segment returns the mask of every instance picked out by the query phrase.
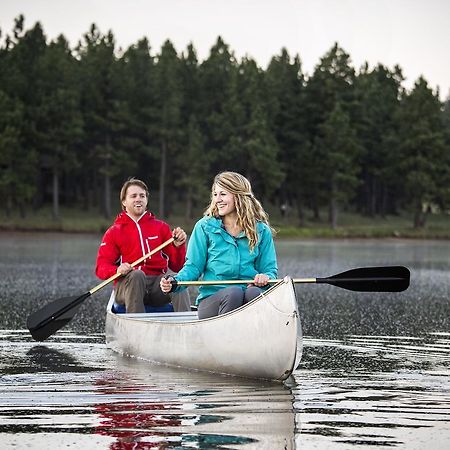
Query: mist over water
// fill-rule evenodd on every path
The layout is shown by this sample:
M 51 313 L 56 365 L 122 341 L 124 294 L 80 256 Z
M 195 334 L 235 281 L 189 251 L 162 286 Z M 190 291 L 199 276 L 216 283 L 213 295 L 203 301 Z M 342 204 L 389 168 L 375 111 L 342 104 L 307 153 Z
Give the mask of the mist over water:
M 39 344 L 32 340 L 25 326 L 26 315 L 52 300 L 69 295 L 80 295 L 100 283 L 93 273 L 96 253 L 101 236 L 19 233 L 1 233 L 0 239 L 0 445 L 6 448 L 181 448 L 361 448 L 380 447 L 450 449 L 450 322 L 450 243 L 445 241 L 367 240 L 344 240 L 276 241 L 280 276 L 305 277 L 327 277 L 358 266 L 405 265 L 411 270 L 411 287 L 403 293 L 358 293 L 326 285 L 301 284 L 296 287 L 304 335 L 304 352 L 300 367 L 284 385 L 168 368 L 122 357 L 108 350 L 104 343 L 104 311 L 111 289 L 107 287 L 87 300 L 71 323 L 46 341 Z

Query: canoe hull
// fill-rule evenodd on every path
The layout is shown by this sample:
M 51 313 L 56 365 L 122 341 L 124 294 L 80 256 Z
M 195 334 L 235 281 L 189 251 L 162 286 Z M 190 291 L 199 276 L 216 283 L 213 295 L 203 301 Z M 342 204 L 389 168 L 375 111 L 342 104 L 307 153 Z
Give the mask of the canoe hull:
M 122 354 L 158 363 L 186 368 L 254 378 L 277 380 L 286 380 L 299 363 L 301 356 L 301 328 L 293 282 L 287 278 L 250 303 L 227 314 L 208 319 L 198 320 L 196 313 L 142 314 L 113 314 L 109 304 L 106 320 L 106 339 L 108 347 Z

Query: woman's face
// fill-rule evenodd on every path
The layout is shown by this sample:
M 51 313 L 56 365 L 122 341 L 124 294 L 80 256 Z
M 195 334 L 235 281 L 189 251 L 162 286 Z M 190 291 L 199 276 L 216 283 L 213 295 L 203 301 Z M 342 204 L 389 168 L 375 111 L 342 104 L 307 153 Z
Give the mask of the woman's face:
M 222 217 L 227 215 L 236 211 L 235 202 L 235 196 L 231 193 L 222 188 L 216 184 L 213 189 L 213 199 L 218 209 L 219 215 Z

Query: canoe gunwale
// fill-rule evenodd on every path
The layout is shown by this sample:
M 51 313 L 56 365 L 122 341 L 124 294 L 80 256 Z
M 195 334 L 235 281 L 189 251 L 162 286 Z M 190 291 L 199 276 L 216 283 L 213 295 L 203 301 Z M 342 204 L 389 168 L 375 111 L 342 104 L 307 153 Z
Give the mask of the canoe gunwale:
M 269 304 L 279 313 L 291 316 L 293 313 L 287 313 L 278 309 L 272 301 L 268 297 L 269 293 L 276 289 L 279 286 L 284 283 L 290 282 L 292 278 L 286 277 L 274 285 L 273 285 L 265 291 L 249 302 L 223 315 L 202 319 L 197 318 L 190 321 L 169 321 L 161 320 L 165 317 L 175 318 L 178 314 L 181 318 L 184 315 L 195 316 L 196 312 L 178 312 L 156 313 L 143 313 L 117 314 L 112 312 L 112 308 L 114 301 L 114 290 L 113 292 L 107 306 L 107 313 L 116 316 L 120 316 L 120 319 L 126 320 L 149 321 L 154 322 L 171 323 L 179 325 L 192 322 L 198 323 L 203 322 L 220 320 L 227 316 L 238 314 L 255 303 L 263 300 L 268 300 Z

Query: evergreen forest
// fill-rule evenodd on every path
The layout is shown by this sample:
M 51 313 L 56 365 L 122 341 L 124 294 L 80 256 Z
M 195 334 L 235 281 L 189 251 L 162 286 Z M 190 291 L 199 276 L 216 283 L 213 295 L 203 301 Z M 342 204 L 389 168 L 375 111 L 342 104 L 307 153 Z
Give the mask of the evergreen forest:
M 441 102 L 439 92 L 431 88 L 424 77 L 417 79 L 412 89 L 406 90 L 401 67 L 370 66 L 353 67 L 350 55 L 336 43 L 322 56 L 311 74 L 304 74 L 300 55 L 291 55 L 283 48 L 263 70 L 250 56 L 238 60 L 227 43 L 219 36 L 204 61 L 199 61 L 193 44 L 179 52 L 168 39 L 159 49 L 152 49 L 150 39 L 143 38 L 126 49 L 118 48 L 112 31 L 103 34 L 94 23 L 72 49 L 63 35 L 50 42 L 39 22 L 26 30 L 24 16 L 18 16 L 9 32 L 2 31 L 0 43 L 0 189 L 5 216 L 19 211 L 23 218 L 42 207 L 50 207 L 55 221 L 60 217 L 63 205 L 101 213 L 109 219 L 117 211 L 119 189 L 125 180 L 134 176 L 148 182 L 154 208 L 162 219 L 176 213 L 188 218 L 197 217 L 208 203 L 211 183 L 215 174 L 224 170 L 238 171 L 250 179 L 256 194 L 263 202 L 279 207 L 288 205 L 300 226 L 307 217 L 327 221 L 332 228 L 339 226 L 340 212 L 349 210 L 365 216 L 376 217 L 407 211 L 411 214 L 411 224 L 418 229 L 425 226 L 428 213 L 433 210 L 448 211 L 450 207 L 450 99 Z

